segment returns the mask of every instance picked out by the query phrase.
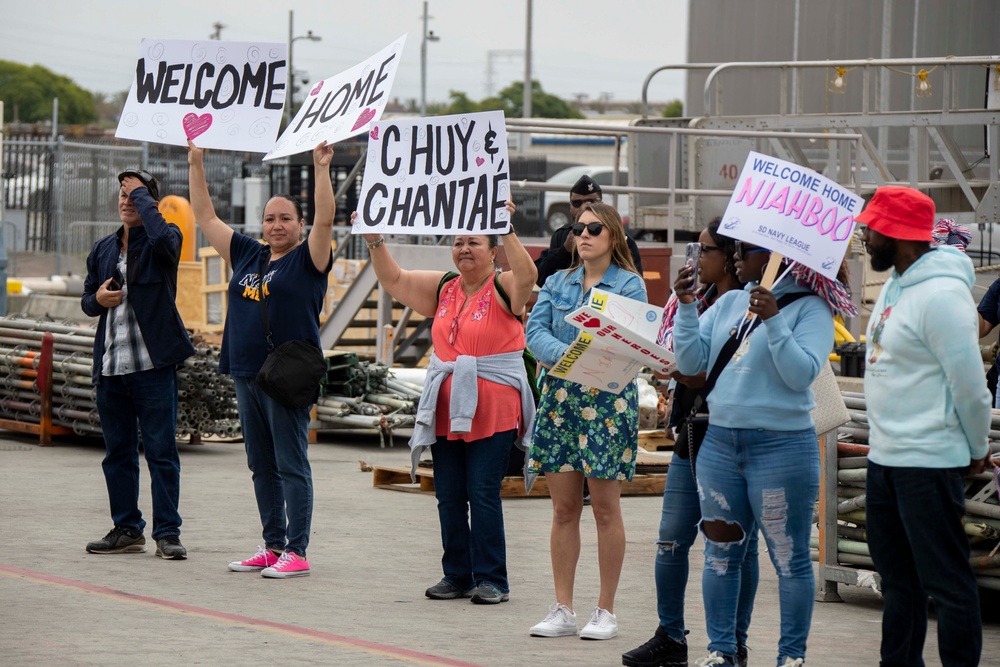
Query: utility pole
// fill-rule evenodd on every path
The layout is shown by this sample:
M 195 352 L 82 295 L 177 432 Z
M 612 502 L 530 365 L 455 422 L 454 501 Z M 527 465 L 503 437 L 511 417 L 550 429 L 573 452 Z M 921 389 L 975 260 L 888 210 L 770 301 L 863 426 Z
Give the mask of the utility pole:
M 527 6 L 526 29 L 525 62 L 525 70 L 523 96 L 523 117 L 528 118 L 532 117 L 532 54 L 531 48 L 532 36 L 532 0 L 526 0 Z
M 294 98 L 296 83 L 296 75 L 293 65 L 293 46 L 294 42 L 304 39 L 311 41 L 321 41 L 321 37 L 313 34 L 312 30 L 308 30 L 306 35 L 293 36 L 293 11 L 289 9 L 289 29 L 287 54 L 288 76 L 288 84 L 286 89 L 285 104 L 285 115 L 290 124 L 294 110 Z
M 292 52 L 293 48 L 293 18 L 294 14 L 293 10 L 289 10 L 288 35 L 287 63 L 288 67 L 288 75 L 286 87 L 285 106 L 285 111 L 284 113 L 290 125 L 294 111 L 294 102 L 293 98 L 294 94 L 294 82 L 295 78 L 293 66 Z
M 439 41 L 440 38 L 431 31 L 428 30 L 428 20 L 433 17 L 428 16 L 428 1 L 423 1 L 422 27 L 421 54 L 421 88 L 420 111 L 421 118 L 426 116 L 426 78 L 427 56 L 427 43 Z

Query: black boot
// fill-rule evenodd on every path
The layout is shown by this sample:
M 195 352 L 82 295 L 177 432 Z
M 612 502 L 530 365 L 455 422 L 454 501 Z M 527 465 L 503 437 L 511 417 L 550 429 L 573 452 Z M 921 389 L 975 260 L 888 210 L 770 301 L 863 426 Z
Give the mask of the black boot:
M 678 641 L 670 637 L 662 626 L 658 626 L 653 637 L 642 645 L 622 655 L 622 664 L 627 667 L 688 667 L 688 648 L 685 639 Z

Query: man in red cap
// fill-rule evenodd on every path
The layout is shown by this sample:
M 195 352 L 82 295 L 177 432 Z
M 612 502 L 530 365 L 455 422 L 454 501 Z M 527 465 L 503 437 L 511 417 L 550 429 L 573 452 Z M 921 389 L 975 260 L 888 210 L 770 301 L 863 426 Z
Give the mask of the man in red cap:
M 989 457 L 990 400 L 979 350 L 976 309 L 971 294 L 975 274 L 969 257 L 951 246 L 932 246 L 935 209 L 932 199 L 909 187 L 880 187 L 856 221 L 866 225 L 862 235 L 873 270 L 893 270 L 877 300 L 868 326 L 865 386 L 870 433 L 867 478 L 867 537 L 872 559 L 881 579 L 885 602 L 882 625 L 881 666 L 888 667 L 921 666 L 926 629 L 928 596 L 934 599 L 937 614 L 939 656 L 944 667 L 978 666 L 982 641 L 977 582 L 969 561 L 970 547 L 962 525 L 965 501 L 963 476 L 983 472 Z

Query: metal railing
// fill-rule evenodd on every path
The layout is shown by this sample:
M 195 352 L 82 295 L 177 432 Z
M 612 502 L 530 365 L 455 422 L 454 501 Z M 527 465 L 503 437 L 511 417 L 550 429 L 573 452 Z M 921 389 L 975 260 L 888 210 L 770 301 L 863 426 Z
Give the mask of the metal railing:
M 830 134 L 819 132 L 803 132 L 705 129 L 672 127 L 615 127 L 597 124 L 569 124 L 557 121 L 507 119 L 508 131 L 600 134 L 616 138 L 615 183 L 620 169 L 620 144 L 624 137 L 642 135 L 685 139 L 694 137 L 733 138 L 745 138 L 769 143 L 773 141 L 822 140 L 832 154 L 830 162 L 837 164 L 842 163 L 833 147 L 843 141 L 853 146 L 853 167 L 831 177 L 855 191 L 861 191 L 862 184 L 856 176 L 861 173 L 863 144 L 863 135 L 850 133 Z M 678 197 L 730 197 L 733 189 L 700 188 L 694 183 L 680 181 L 680 141 L 672 140 L 666 168 L 671 183 L 665 187 L 645 187 L 640 184 L 625 186 L 601 186 L 604 192 L 612 195 L 612 205 L 617 206 L 616 196 L 620 194 L 637 195 L 665 195 L 667 214 L 671 219 L 677 215 Z M 554 185 L 546 182 L 514 181 L 511 187 L 526 190 L 569 191 L 571 185 Z M 669 226 L 667 242 L 672 245 L 674 228 Z M 769 145 L 761 145 L 762 152 L 768 152 Z M 637 176 L 633 170 L 629 177 L 633 182 Z
M 1000 57 L 962 57 L 951 56 L 934 58 L 860 59 L 811 61 L 733 62 L 716 65 L 709 74 L 704 85 L 704 109 L 706 115 L 725 115 L 722 106 L 722 86 L 719 82 L 723 73 L 740 70 L 759 69 L 779 70 L 779 114 L 783 116 L 789 105 L 789 73 L 802 69 L 830 68 L 861 69 L 863 82 L 860 113 L 872 114 L 891 113 L 889 109 L 883 108 L 886 103 L 882 90 L 884 83 L 883 75 L 872 80 L 872 73 L 882 74 L 896 67 L 942 68 L 943 72 L 941 112 L 956 111 L 955 85 L 954 76 L 956 67 L 973 66 L 992 68 L 1000 66 Z M 802 113 L 802 86 L 796 88 L 795 99 L 791 100 L 793 114 Z M 873 84 L 875 94 L 870 93 Z M 919 113 L 911 108 L 908 112 Z M 917 74 L 904 73 L 910 77 Z

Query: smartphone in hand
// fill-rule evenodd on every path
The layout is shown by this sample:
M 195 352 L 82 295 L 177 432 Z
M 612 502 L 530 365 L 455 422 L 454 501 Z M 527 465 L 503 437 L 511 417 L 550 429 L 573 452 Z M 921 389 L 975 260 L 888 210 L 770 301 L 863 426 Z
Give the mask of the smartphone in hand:
M 699 279 L 699 266 L 701 250 L 701 244 L 696 242 L 694 243 L 688 243 L 686 247 L 685 258 L 685 266 L 691 267 L 691 282 L 689 287 L 692 291 L 696 291 L 700 288 Z
M 124 278 L 121 273 L 121 272 L 116 269 L 110 282 L 108 286 L 110 290 L 116 291 L 120 291 L 124 282 Z

